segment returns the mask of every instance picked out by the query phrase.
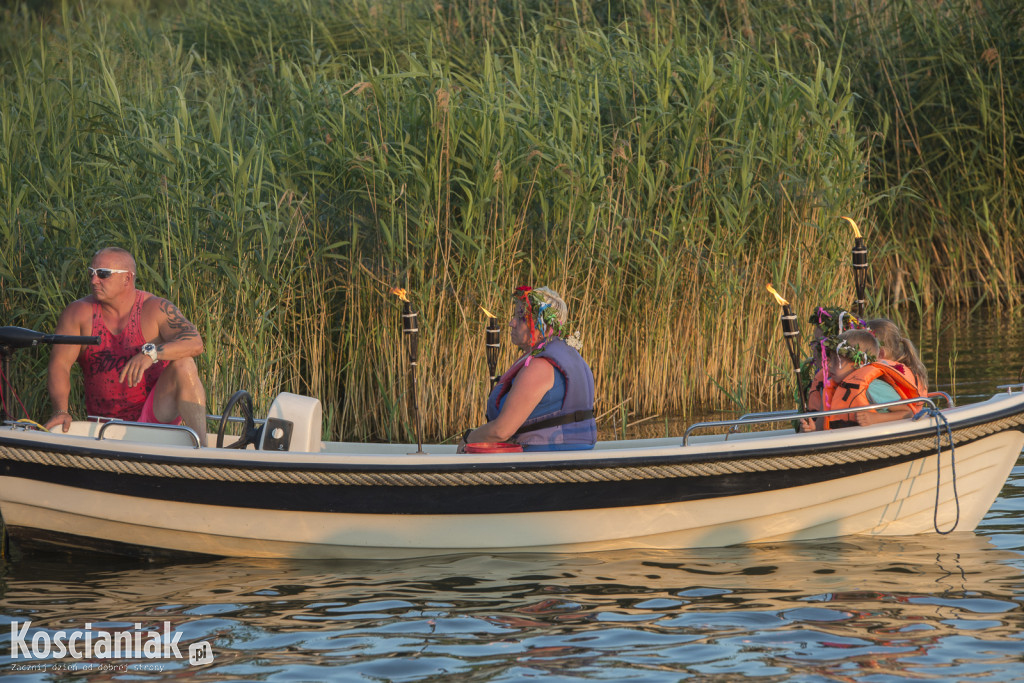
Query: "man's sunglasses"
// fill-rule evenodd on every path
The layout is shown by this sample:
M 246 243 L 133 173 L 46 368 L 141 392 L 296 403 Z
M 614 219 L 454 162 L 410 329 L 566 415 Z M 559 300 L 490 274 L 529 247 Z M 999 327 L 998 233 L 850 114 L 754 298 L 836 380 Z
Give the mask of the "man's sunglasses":
M 112 275 L 116 273 L 131 273 L 132 271 L 128 270 L 104 268 L 97 268 L 87 267 L 90 274 L 90 278 L 95 275 L 102 280 L 108 279 Z

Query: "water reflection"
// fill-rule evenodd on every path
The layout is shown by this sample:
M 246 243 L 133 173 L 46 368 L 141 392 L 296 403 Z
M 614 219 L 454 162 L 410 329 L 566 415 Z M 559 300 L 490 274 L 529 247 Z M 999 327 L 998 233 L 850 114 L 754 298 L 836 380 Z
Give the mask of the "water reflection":
M 310 678 L 345 676 L 400 680 L 473 672 L 476 677 L 564 674 L 607 676 L 614 671 L 711 674 L 857 676 L 856 670 L 961 677 L 979 667 L 1020 660 L 1021 553 L 1000 548 L 984 535 L 956 534 L 946 538 L 847 539 L 838 541 L 692 551 L 635 551 L 582 555 L 452 556 L 421 561 L 324 563 L 226 560 L 203 564 L 89 571 L 60 561 L 27 561 L 10 567 L 3 589 L 3 614 L 55 630 L 81 627 L 86 621 L 112 627 L 171 622 L 185 641 L 211 640 L 218 659 L 204 671 L 217 677 L 286 674 L 288 678 Z
M 1020 382 L 1023 359 L 1021 352 L 1024 347 L 1024 328 L 1015 324 L 1007 324 L 1010 319 L 996 311 L 979 310 L 941 317 L 936 321 L 928 321 L 910 324 L 910 336 L 920 350 L 922 359 L 931 374 L 931 387 L 951 393 L 959 404 L 973 403 L 988 398 L 998 385 Z

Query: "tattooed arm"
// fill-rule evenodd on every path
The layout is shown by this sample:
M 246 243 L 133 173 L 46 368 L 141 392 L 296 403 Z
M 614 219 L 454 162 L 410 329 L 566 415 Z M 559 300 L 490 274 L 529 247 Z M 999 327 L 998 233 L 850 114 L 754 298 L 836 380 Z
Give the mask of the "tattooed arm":
M 204 344 L 195 326 L 170 302 L 162 298 L 152 296 L 143 304 L 142 317 L 142 330 L 145 337 L 156 345 L 158 361 L 172 361 L 200 355 L 204 349 Z M 144 373 L 153 363 L 149 356 L 140 353 L 129 360 L 120 375 L 120 380 L 133 387 L 141 380 Z
M 147 301 L 147 305 L 153 303 L 157 309 L 157 318 L 159 329 L 159 339 L 155 341 L 157 348 L 159 360 L 174 360 L 187 357 L 195 357 L 203 353 L 204 345 L 196 327 L 188 320 L 184 316 L 177 307 L 165 299 L 154 297 L 155 302 Z

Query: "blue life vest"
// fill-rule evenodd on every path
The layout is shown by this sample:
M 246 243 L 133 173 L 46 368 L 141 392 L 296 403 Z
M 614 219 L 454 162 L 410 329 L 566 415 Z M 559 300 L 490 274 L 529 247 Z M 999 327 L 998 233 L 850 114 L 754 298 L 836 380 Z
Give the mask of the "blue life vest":
M 535 357 L 549 361 L 556 371 L 554 386 L 547 392 L 522 426 L 510 440 L 520 445 L 527 451 L 552 450 L 581 450 L 593 448 L 596 441 L 596 423 L 593 412 L 595 390 L 592 372 L 578 352 L 558 337 L 549 340 Z M 496 419 L 519 371 L 526 365 L 524 358 L 515 364 L 500 379 L 488 397 L 486 416 L 489 422 Z M 529 429 L 531 425 L 538 425 L 537 429 Z M 552 421 L 563 423 L 551 425 Z

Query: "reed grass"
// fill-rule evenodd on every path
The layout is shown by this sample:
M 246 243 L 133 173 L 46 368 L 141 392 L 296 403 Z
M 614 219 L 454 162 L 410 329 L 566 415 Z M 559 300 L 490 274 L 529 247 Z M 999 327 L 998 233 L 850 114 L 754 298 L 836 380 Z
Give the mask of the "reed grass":
M 140 285 L 174 301 L 199 326 L 208 349 L 199 362 L 214 411 L 238 387 L 249 388 L 262 410 L 280 389 L 316 395 L 326 404 L 326 432 L 335 439 L 412 441 L 397 304 L 387 289 L 404 285 L 421 313 L 420 402 L 429 439 L 447 438 L 481 421 L 486 387 L 481 306 L 505 314 L 514 285 L 546 283 L 565 295 L 598 384 L 598 414 L 648 416 L 732 407 L 761 408 L 787 404 L 788 377 L 774 303 L 763 289 L 771 281 L 801 310 L 852 300 L 847 214 L 866 230 L 873 259 L 872 305 L 929 311 L 938 302 L 1020 304 L 1022 175 L 1020 29 L 1008 24 L 997 1 L 961 6 L 894 1 L 881 13 L 858 1 L 839 14 L 792 3 L 700 2 L 384 2 L 191 1 L 178 5 L 7 7 L 0 30 L 0 321 L 49 331 L 66 303 L 86 292 L 85 265 L 98 247 L 118 243 L 137 255 Z M 22 393 L 35 414 L 45 414 L 44 357 L 21 354 Z

